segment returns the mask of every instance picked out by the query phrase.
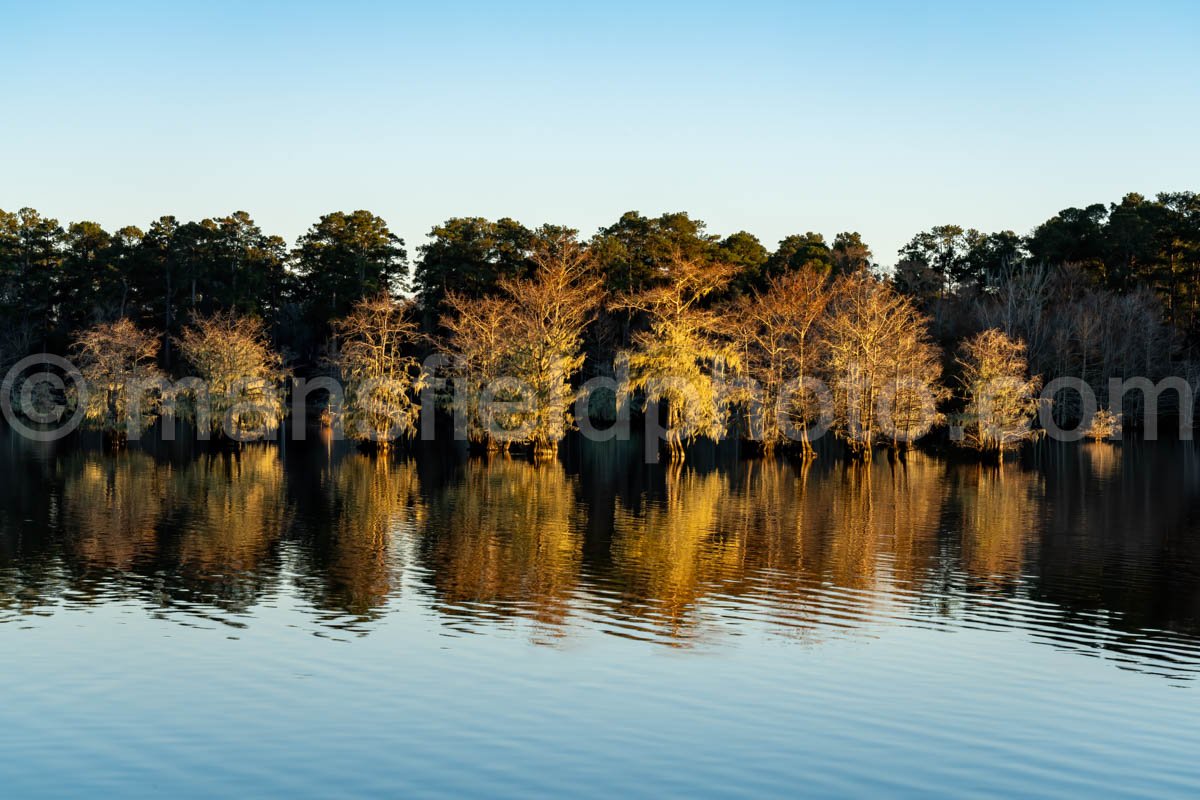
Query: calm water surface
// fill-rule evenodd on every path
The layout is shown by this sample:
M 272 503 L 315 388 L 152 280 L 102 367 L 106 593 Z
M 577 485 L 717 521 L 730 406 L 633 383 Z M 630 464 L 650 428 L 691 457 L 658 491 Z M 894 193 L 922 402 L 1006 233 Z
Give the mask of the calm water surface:
M 805 470 L 784 460 L 740 460 L 725 451 L 702 451 L 683 468 L 645 466 L 637 444 L 571 445 L 550 465 L 422 453 L 381 459 L 326 444 L 248 447 L 240 453 L 194 453 L 160 443 L 112 456 L 86 444 L 37 445 L 0 438 L 0 794 L 25 796 L 478 795 L 887 795 L 1196 796 L 1200 783 L 1200 462 L 1191 444 L 1052 445 L 1001 471 L 914 455 L 907 464 L 850 468 L 828 458 Z

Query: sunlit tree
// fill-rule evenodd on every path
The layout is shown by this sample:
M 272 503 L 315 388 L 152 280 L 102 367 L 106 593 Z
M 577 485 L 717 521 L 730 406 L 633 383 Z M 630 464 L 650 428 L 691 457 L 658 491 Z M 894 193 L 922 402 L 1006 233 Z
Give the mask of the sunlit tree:
M 636 333 L 629 356 L 629 390 L 642 392 L 648 409 L 665 402 L 667 409 L 666 443 L 672 458 L 682 458 L 685 444 L 698 437 L 718 439 L 724 436 L 729 397 L 719 379 L 721 370 L 737 359 L 734 349 L 718 335 L 724 327 L 717 312 L 702 306 L 704 298 L 725 285 L 736 269 L 727 264 L 689 258 L 676 251 L 671 257 L 667 282 L 621 301 L 624 306 L 644 313 L 649 318 L 649 329 Z
M 808 434 L 808 427 L 820 414 L 811 392 L 800 383 L 803 378 L 811 377 L 816 361 L 816 327 L 831 299 L 831 287 L 823 273 L 806 266 L 771 278 L 764 291 L 755 291 L 738 302 L 729 315 L 731 333 L 740 356 L 741 370 L 751 383 L 738 396 L 749 412 L 750 436 L 769 450 L 799 432 L 803 456 L 807 458 L 815 456 Z
M 451 406 L 456 417 L 456 425 L 461 425 L 469 442 L 493 450 L 508 449 L 520 421 L 520 412 L 498 409 L 495 400 L 510 404 L 520 401 L 520 395 L 502 381 L 512 357 L 512 340 L 509 334 L 510 321 L 515 311 L 510 299 L 492 296 L 473 298 L 450 291 L 444 298 L 449 311 L 441 317 L 441 325 L 447 332 L 446 347 L 452 359 L 449 370 L 453 383 Z
M 958 360 L 961 368 L 960 381 L 966 403 L 964 423 L 964 444 L 982 452 L 995 455 L 1014 448 L 1035 435 L 1030 423 L 1038 408 L 1037 391 L 1041 382 L 1038 377 L 1029 377 L 1024 342 L 1012 339 L 997 329 L 988 329 L 977 334 L 965 342 Z
M 919 399 L 930 394 L 936 397 L 939 370 L 933 370 L 934 351 L 928 341 L 926 319 L 916 310 L 911 301 L 864 269 L 839 278 L 830 310 L 824 321 L 823 339 L 825 351 L 824 365 L 834 400 L 836 429 L 855 457 L 869 460 L 879 439 L 878 412 L 890 403 L 902 406 L 891 409 L 894 422 L 898 411 L 907 431 L 915 430 L 916 422 L 909 418 Z M 884 430 L 883 434 L 892 439 L 893 430 Z
M 883 390 L 876 407 L 876 412 L 881 424 L 880 435 L 891 439 L 891 448 L 902 450 L 942 421 L 943 417 L 938 410 L 938 404 L 950 396 L 950 392 L 940 381 L 942 370 L 942 352 L 930 339 L 922 317 L 914 313 L 898 333 L 889 360 L 890 374 L 886 377 Z
M 472 298 L 451 292 L 445 300 L 450 311 L 441 321 L 449 333 L 447 344 L 453 356 L 454 409 L 466 423 L 470 440 L 503 450 L 514 444 L 528 444 L 535 452 L 552 453 L 573 422 L 570 409 L 578 394 L 571 382 L 583 364 L 583 334 L 603 296 L 602 279 L 589 271 L 590 257 L 571 231 L 541 228 L 530 257 L 535 269 L 532 278 L 506 278 L 499 281 L 497 295 Z
M 1087 436 L 1097 442 L 1106 439 L 1119 438 L 1122 428 L 1121 421 L 1119 417 L 1107 408 L 1100 408 L 1092 416 L 1090 422 L 1086 424 L 1084 431 Z
M 113 447 L 123 446 L 131 434 L 136 435 L 153 423 L 159 410 L 162 375 L 155 364 L 159 349 L 159 339 L 139 329 L 127 318 L 111 323 L 103 323 L 82 331 L 76 338 L 74 349 L 86 387 L 85 419 L 104 432 L 105 440 Z
M 178 349 L 201 383 L 184 389 L 191 413 L 199 425 L 220 436 L 239 441 L 261 438 L 277 428 L 285 411 L 280 386 L 287 374 L 279 354 L 272 349 L 260 319 L 230 313 L 220 313 L 207 317 L 196 317 L 177 340 Z
M 344 426 L 351 437 L 386 449 L 395 438 L 414 434 L 419 413 L 418 394 L 425 383 L 425 377 L 418 362 L 408 354 L 418 336 L 418 326 L 412 315 L 413 303 L 407 300 L 398 300 L 385 291 L 359 301 L 348 316 L 333 323 L 339 342 L 335 362 L 341 374 L 345 391 Z
M 553 452 L 572 423 L 571 408 L 578 394 L 571 382 L 584 363 L 583 334 L 603 296 L 602 278 L 589 272 L 590 256 L 569 234 L 539 242 L 531 256 L 537 270 L 530 280 L 503 280 L 499 286 L 511 303 L 512 316 L 508 334 L 511 338 L 510 372 L 520 383 L 528 408 L 521 422 L 522 438 L 530 443 L 536 452 Z

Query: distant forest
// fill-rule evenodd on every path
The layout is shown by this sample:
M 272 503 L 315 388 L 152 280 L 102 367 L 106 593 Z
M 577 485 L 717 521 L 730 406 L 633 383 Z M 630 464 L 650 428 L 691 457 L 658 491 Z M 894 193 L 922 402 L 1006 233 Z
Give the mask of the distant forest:
M 381 294 L 411 295 L 412 350 L 430 350 L 469 302 L 499 295 L 537 273 L 538 254 L 570 244 L 585 268 L 596 303 L 583 338 L 580 376 L 609 372 L 616 353 L 627 350 L 648 326 L 645 306 L 610 299 L 644 297 L 677 279 L 678 265 L 719 265 L 720 283 L 693 294 L 706 310 L 739 309 L 790 275 L 805 273 L 831 279 L 865 273 L 918 311 L 948 373 L 963 343 L 985 330 L 997 329 L 1024 345 L 1029 371 L 1045 380 L 1064 374 L 1085 378 L 1105 403 L 1105 382 L 1112 375 L 1181 376 L 1196 387 L 1200 284 L 1200 194 L 1179 191 L 1148 198 L 1131 193 L 1117 203 L 1064 209 L 1025 235 L 941 225 L 916 234 L 898 253 L 894 270 L 883 272 L 859 233 L 796 233 L 769 247 L 747 231 L 718 236 L 683 211 L 650 218 L 632 211 L 586 238 L 563 226 L 529 227 L 513 219 L 454 218 L 434 227 L 413 257 L 383 219 L 365 210 L 325 214 L 290 247 L 283 238 L 264 232 L 246 212 L 187 222 L 165 215 L 143 229 L 129 225 L 111 232 L 88 220 L 63 224 L 30 208 L 0 213 L 0 367 L 33 352 L 68 353 L 83 330 L 125 318 L 159 338 L 156 360 L 169 373 L 181 372 L 180 337 L 191 320 L 223 312 L 260 319 L 273 347 L 295 375 L 320 371 L 338 326 L 364 300 Z

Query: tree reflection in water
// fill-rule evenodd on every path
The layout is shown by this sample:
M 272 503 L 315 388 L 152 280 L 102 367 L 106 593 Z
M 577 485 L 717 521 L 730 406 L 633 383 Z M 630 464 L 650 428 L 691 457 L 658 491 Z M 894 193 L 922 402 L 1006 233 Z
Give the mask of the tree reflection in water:
M 399 588 L 404 556 L 401 550 L 412 532 L 424 526 L 426 512 L 416 465 L 411 459 L 375 457 L 353 452 L 318 470 L 314 487 L 306 484 L 295 493 L 304 523 L 299 528 L 296 575 L 306 596 L 323 614 L 326 624 L 359 629 L 358 623 L 378 618 L 387 602 Z
M 166 506 L 169 511 L 163 527 L 166 533 L 158 564 L 160 574 L 171 574 L 176 580 L 167 581 L 164 589 L 182 600 L 211 602 L 225 609 L 244 611 L 260 599 L 280 576 L 279 545 L 289 528 L 292 513 L 285 494 L 284 474 L 278 452 L 268 446 L 248 446 L 237 452 L 207 453 L 178 468 L 172 467 Z
M 167 498 L 167 485 L 171 478 L 170 471 L 156 469 L 153 458 L 144 453 L 134 451 L 112 458 L 90 457 L 68 467 L 63 490 L 63 517 L 66 528 L 74 534 L 67 539 L 67 546 L 72 552 L 74 562 L 87 570 L 108 571 L 131 571 L 137 559 L 156 551 L 158 543 L 158 526 Z
M 493 619 L 510 615 L 530 618 L 545 632 L 547 626 L 560 627 L 566 622 L 573 594 L 580 579 L 583 539 L 580 508 L 577 497 L 577 478 L 567 475 L 559 462 L 536 463 L 501 456 L 488 459 L 472 459 L 463 465 L 460 478 L 438 493 L 430 500 L 428 522 L 419 546 L 426 577 L 435 594 L 439 610 L 456 618 L 476 616 Z
M 0 622 L 82 605 L 132 601 L 173 620 L 214 619 L 233 625 L 254 624 L 257 608 L 283 600 L 312 610 L 314 632 L 348 629 L 363 634 L 394 610 L 426 614 L 439 625 L 479 631 L 503 625 L 550 644 L 574 633 L 601 632 L 679 646 L 702 646 L 749 629 L 812 643 L 898 624 L 943 627 L 965 624 L 1020 629 L 1057 647 L 1105 653 L 1136 669 L 1168 661 L 1159 652 L 1173 652 L 1176 672 L 1200 634 L 1200 536 L 1194 511 L 1200 494 L 1200 461 L 1191 446 L 1132 442 L 1038 447 L 1029 461 L 997 467 L 953 463 L 912 451 L 905 462 L 851 465 L 828 459 L 806 465 L 781 459 L 695 458 L 683 466 L 646 466 L 633 446 L 591 445 L 538 465 L 518 458 L 466 459 L 442 453 L 370 456 L 345 448 L 249 446 L 235 452 L 126 451 L 115 455 L 66 445 L 29 447 L 8 441 L 6 483 L 0 486 Z
M 728 577 L 736 573 L 741 557 L 742 539 L 717 525 L 722 497 L 729 493 L 728 476 L 715 472 L 701 474 L 689 468 L 676 465 L 669 469 L 662 501 L 645 505 L 637 513 L 618 501 L 614 517 L 612 539 L 613 582 L 619 587 L 618 602 L 612 613 L 620 627 L 634 629 L 629 622 L 643 616 L 651 619 L 658 631 L 673 637 L 683 634 L 701 596 L 718 589 Z
M 1040 476 L 1033 472 L 1017 469 L 1001 469 L 991 466 L 975 466 L 957 471 L 952 483 L 951 498 L 957 518 L 951 521 L 962 530 L 961 556 L 962 568 L 980 588 L 1001 589 L 1020 579 L 1025 565 L 1026 547 L 1034 530 L 1036 511 L 1041 508 L 1044 487 Z

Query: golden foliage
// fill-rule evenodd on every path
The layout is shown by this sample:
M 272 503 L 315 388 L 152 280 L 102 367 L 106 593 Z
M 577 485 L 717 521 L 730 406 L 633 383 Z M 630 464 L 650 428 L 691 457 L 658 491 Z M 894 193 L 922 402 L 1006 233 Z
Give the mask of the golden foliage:
M 804 454 L 807 458 L 814 454 L 806 430 L 820 415 L 810 391 L 798 384 L 816 365 L 816 343 L 817 325 L 832 297 L 831 288 L 824 275 L 812 269 L 804 268 L 772 279 L 764 292 L 756 291 L 738 301 L 729 317 L 729 327 L 738 353 L 742 372 L 751 381 L 737 394 L 749 415 L 749 435 L 769 450 L 796 431 L 800 432 Z
M 1094 412 L 1084 431 L 1087 436 L 1097 442 L 1107 439 L 1119 438 L 1122 430 L 1122 420 L 1108 408 L 1101 408 Z
M 446 296 L 446 303 L 452 313 L 442 316 L 441 324 L 448 332 L 447 347 L 454 359 L 451 371 L 454 382 L 453 408 L 457 416 L 465 421 L 467 437 L 473 442 L 508 446 L 509 440 L 504 433 L 516 428 L 516 420 L 507 415 L 488 414 L 485 405 L 486 394 L 490 391 L 495 399 L 513 399 L 495 391 L 506 372 L 509 340 L 507 325 L 515 306 L 509 299 L 492 296 L 472 298 L 450 291 Z
M 823 325 L 824 364 L 833 392 L 836 430 L 856 456 L 868 459 L 881 434 L 894 442 L 923 433 L 937 418 L 933 405 L 944 394 L 938 382 L 941 371 L 937 350 L 927 335 L 927 319 L 918 312 L 910 300 L 863 269 L 837 279 L 831 310 Z
M 684 257 L 678 250 L 669 259 L 667 281 L 636 295 L 623 298 L 619 305 L 648 314 L 650 328 L 634 335 L 632 350 L 628 353 L 629 375 L 628 391 L 643 391 L 646 407 L 666 402 L 668 420 L 667 443 L 673 457 L 682 458 L 684 444 L 698 437 L 719 439 L 724 435 L 730 396 L 720 379 L 722 370 L 737 363 L 736 350 L 719 335 L 726 329 L 718 312 L 700 305 L 705 298 L 725 285 L 737 269 L 732 265 Z
M 536 269 L 532 279 L 507 279 L 500 282 L 500 295 L 473 299 L 451 292 L 446 303 L 453 313 L 443 316 L 442 325 L 449 331 L 448 346 L 454 357 L 454 409 L 466 422 L 469 439 L 503 449 L 514 443 L 530 444 L 535 451 L 553 451 L 573 423 L 571 408 L 578 395 L 571 383 L 583 364 L 583 333 L 603 298 L 601 277 L 590 273 L 588 252 L 571 238 L 563 237 L 539 244 L 532 257 Z
M 159 347 L 158 338 L 138 329 L 129 319 L 123 318 L 115 322 L 100 324 L 81 332 L 77 337 L 74 345 L 79 367 L 87 388 L 85 418 L 106 433 L 114 443 L 123 442 L 130 433 L 136 434 L 153 423 L 160 406 L 162 374 L 155 365 Z
M 184 390 L 190 401 L 189 410 L 200 425 L 239 441 L 262 438 L 277 428 L 285 410 L 280 385 L 287 375 L 280 356 L 271 348 L 262 321 L 228 312 L 195 318 L 177 341 L 181 353 L 203 385 L 188 387 Z
M 958 362 L 962 369 L 960 380 L 967 400 L 965 416 L 965 444 L 980 451 L 998 453 L 1015 447 L 1035 435 L 1030 423 L 1038 408 L 1037 392 L 1040 385 L 1040 377 L 1028 378 L 1024 341 L 1012 339 L 998 329 L 988 329 L 977 334 L 964 343 Z
M 345 405 L 342 414 L 345 428 L 353 438 L 375 442 L 383 446 L 399 436 L 408 436 L 415 432 L 419 411 L 417 393 L 425 386 L 426 378 L 416 360 L 404 352 L 418 339 L 418 326 L 411 316 L 413 301 L 394 299 L 385 291 L 359 301 L 348 316 L 333 323 L 340 340 L 335 362 L 344 381 Z

